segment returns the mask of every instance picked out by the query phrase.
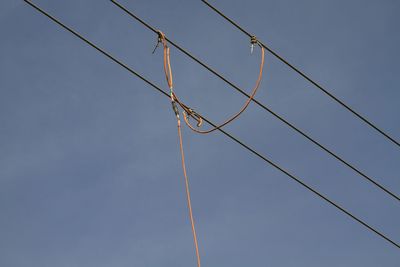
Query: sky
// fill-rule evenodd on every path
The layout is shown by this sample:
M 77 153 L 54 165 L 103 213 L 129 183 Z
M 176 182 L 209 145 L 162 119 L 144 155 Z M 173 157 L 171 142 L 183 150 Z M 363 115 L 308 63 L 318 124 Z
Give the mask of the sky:
M 0 4 L 0 246 L 0 265 L 9 267 L 148 266 L 195 266 L 195 254 L 188 216 L 175 119 L 168 99 L 21 1 L 3 0 Z M 195 220 L 203 266 L 328 266 L 399 266 L 400 250 L 339 211 L 218 132 L 207 135 L 197 135 L 184 126 L 183 136 Z M 399 1 L 253 0 L 222 0 L 211 2 L 334 94 L 396 139 L 400 141 L 400 52 L 399 18 L 400 6 Z M 263 80 L 255 98 L 395 193 L 400 195 L 400 149 L 334 102 L 267 52 Z M 400 242 L 400 204 L 253 103 L 244 114 L 225 129 L 305 182 L 394 240 Z M 250 91 L 256 81 L 260 58 L 260 49 L 250 53 L 250 40 L 200 1 L 167 0 L 120 0 L 127 8 L 246 91 Z M 34 0 L 35 3 L 167 91 L 162 64 L 162 50 L 151 53 L 158 37 L 108 1 Z M 190 106 L 217 124 L 240 108 L 246 99 L 216 77 L 171 46 L 171 60 L 176 93 Z

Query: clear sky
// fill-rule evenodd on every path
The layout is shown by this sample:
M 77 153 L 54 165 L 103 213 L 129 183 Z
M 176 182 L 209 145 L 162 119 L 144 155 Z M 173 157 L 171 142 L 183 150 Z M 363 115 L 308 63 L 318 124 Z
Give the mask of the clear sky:
M 79 40 L 21 1 L 2 0 L 0 7 L 0 267 L 18 267 L 195 266 L 194 250 L 187 210 L 175 120 L 168 100 L 150 87 Z M 185 127 L 183 133 L 195 217 L 203 266 L 294 266 L 400 266 L 400 250 L 368 230 L 297 184 L 283 174 L 217 132 L 206 136 L 195 134 Z M 220 0 L 213 3 L 336 95 L 399 141 L 400 137 L 400 52 L 400 5 L 398 1 L 347 1 L 289 0 L 273 1 L 251 0 Z M 267 53 L 264 76 L 257 99 L 394 192 L 400 194 L 400 149 L 350 114 Z M 396 241 L 400 243 L 400 204 L 257 106 L 251 105 L 244 115 L 226 128 L 230 132 Z M 259 49 L 250 55 L 249 39 L 199 1 L 165 0 L 120 1 L 124 5 L 249 93 L 256 79 L 260 57 Z M 163 88 L 167 90 L 162 67 L 162 49 L 151 55 L 157 36 L 129 17 L 109 1 L 51 0 L 35 0 L 37 4 Z M 188 104 L 215 122 L 220 122 L 238 109 L 246 99 L 175 49 L 170 48 L 176 93 Z

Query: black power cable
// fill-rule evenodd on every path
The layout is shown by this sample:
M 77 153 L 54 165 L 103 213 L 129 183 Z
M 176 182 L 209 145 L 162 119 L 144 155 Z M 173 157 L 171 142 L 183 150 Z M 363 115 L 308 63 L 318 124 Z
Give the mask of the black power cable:
M 400 148 L 400 143 L 396 140 L 380 129 L 367 119 L 361 115 L 348 105 L 346 104 L 331 93 L 321 85 L 312 79 L 307 75 L 296 67 L 294 66 L 276 52 L 262 42 L 262 41 L 258 40 L 260 44 L 274 56 L 293 70 L 321 91 L 350 112 L 371 127 L 381 134 Z M 219 10 L 205 0 L 200 0 L 205 4 L 233 25 L 243 33 L 249 37 L 253 36 L 249 32 L 245 30 L 235 22 L 224 14 Z
M 222 129 L 217 129 L 231 139 L 252 153 L 277 169 L 302 186 L 330 204 L 351 218 L 365 227 L 390 243 L 400 249 L 400 245 L 382 233 L 371 226 L 328 198 L 320 193 L 316 190 L 309 186 L 298 178 L 287 171 L 272 161 L 238 139 Z M 28 0 L 23 0 L 28 4 L 42 14 L 47 17 L 60 26 L 71 33 L 108 58 L 139 78 L 152 87 L 161 93 L 169 99 L 170 96 L 159 87 L 135 71 L 131 68 L 108 53 L 78 33 L 61 22 L 57 19 L 46 12 Z M 216 128 L 216 125 L 204 117 L 202 116 L 203 119 L 212 126 Z
M 354 171 L 368 181 L 379 188 L 386 193 L 398 201 L 400 201 L 400 197 L 379 183 L 374 179 L 367 175 L 357 168 L 317 141 L 298 128 L 276 113 L 257 100 L 253 98 L 254 103 L 255 103 L 260 107 L 271 114 L 285 124 L 304 137 L 329 154 Z M 165 37 L 168 42 L 180 51 L 193 60 L 215 75 L 233 88 L 240 93 L 248 98 L 250 97 L 245 91 L 234 84 L 228 80 L 209 66 L 198 59 L 193 55 L 170 39 Z M 110 1 L 144 26 L 158 35 L 158 31 L 156 29 L 116 1 L 110 0 Z

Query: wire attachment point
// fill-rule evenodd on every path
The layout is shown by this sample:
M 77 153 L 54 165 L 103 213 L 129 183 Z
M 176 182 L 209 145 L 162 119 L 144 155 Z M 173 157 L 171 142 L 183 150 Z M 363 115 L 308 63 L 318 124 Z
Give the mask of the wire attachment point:
M 183 112 L 184 118 L 186 123 L 187 122 L 188 122 L 190 117 L 194 119 L 197 123 L 196 125 L 200 128 L 202 126 L 203 122 L 203 118 L 191 108 L 188 107 L 183 105 L 182 108 L 184 109 Z
M 160 31 L 157 31 L 158 36 L 157 43 L 152 53 L 153 54 L 154 54 L 156 50 L 159 46 L 159 45 L 163 40 L 165 37 L 164 33 Z
M 201 116 L 192 109 L 189 109 L 189 116 L 193 118 L 197 121 L 197 127 L 201 127 L 203 123 L 203 120 Z
M 255 38 L 257 37 L 253 35 L 253 37 L 252 35 L 250 40 L 251 46 L 251 53 L 252 55 L 255 44 L 259 43 L 258 42 L 257 38 Z

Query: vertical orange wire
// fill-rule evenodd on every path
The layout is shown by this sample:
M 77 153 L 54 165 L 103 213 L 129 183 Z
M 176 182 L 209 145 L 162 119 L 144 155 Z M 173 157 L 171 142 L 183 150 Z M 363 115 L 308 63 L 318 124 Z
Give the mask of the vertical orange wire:
M 197 262 L 197 267 L 201 267 L 200 257 L 197 238 L 192 210 L 190 193 L 189 186 L 189 181 L 187 175 L 185 163 L 185 158 L 184 154 L 182 137 L 180 120 L 178 118 L 178 131 L 180 146 L 181 157 L 182 165 L 185 181 L 186 194 L 189 213 L 190 220 L 194 242 L 196 252 Z
M 170 95 L 174 111 L 177 118 L 178 133 L 179 137 L 181 158 L 185 183 L 187 202 L 193 237 L 197 261 L 197 266 L 201 267 L 200 257 L 197 238 L 191 203 L 191 200 L 189 186 L 189 182 L 186 170 L 185 158 L 184 154 L 182 137 L 181 126 L 181 122 L 179 116 L 179 112 L 176 103 L 178 103 L 184 110 L 184 120 L 191 130 L 199 133 L 206 134 L 218 129 L 231 122 L 243 113 L 253 99 L 259 87 L 262 76 L 264 64 L 264 49 L 260 44 L 261 50 L 261 63 L 258 78 L 250 96 L 240 111 L 234 115 L 229 119 L 220 125 L 210 130 L 204 131 L 196 129 L 189 123 L 187 115 L 191 116 L 198 121 L 198 126 L 200 126 L 202 121 L 201 116 L 192 114 L 192 111 L 177 98 L 173 91 L 173 82 L 170 58 L 170 52 L 164 33 L 158 30 L 159 40 L 163 46 L 163 60 L 164 70 L 169 89 L 170 89 Z M 257 42 L 252 39 L 252 44 Z
M 164 70 L 169 89 L 170 89 L 170 95 L 173 106 L 177 119 L 178 133 L 179 137 L 181 158 L 182 165 L 185 182 L 186 194 L 188 208 L 192 231 L 195 248 L 197 261 L 197 266 L 201 267 L 201 263 L 196 232 L 191 203 L 191 200 L 189 186 L 189 182 L 186 170 L 185 158 L 184 154 L 182 137 L 181 128 L 181 123 L 178 112 L 176 108 L 175 101 L 177 100 L 173 91 L 173 82 L 171 66 L 170 61 L 170 51 L 166 41 L 164 33 L 158 31 L 159 36 L 159 40 L 163 46 L 163 60 Z

